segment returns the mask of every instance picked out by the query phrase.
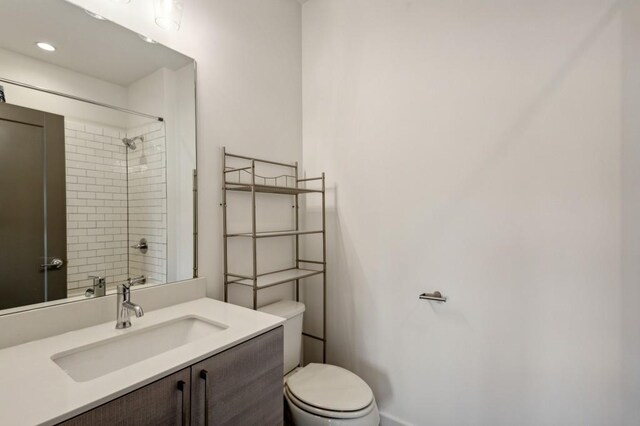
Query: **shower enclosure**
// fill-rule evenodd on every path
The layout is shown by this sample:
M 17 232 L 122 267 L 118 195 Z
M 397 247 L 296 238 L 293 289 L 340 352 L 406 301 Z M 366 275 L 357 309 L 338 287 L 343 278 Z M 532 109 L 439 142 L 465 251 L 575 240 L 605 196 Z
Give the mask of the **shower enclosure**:
M 69 264 L 68 287 L 70 296 L 81 294 L 90 283 L 88 275 L 106 277 L 108 288 L 123 280 L 131 280 L 138 284 L 167 282 L 167 219 L 166 142 L 164 121 L 138 121 L 126 127 L 117 128 L 76 121 L 69 119 L 65 123 L 67 146 L 67 200 L 71 210 L 68 215 L 69 237 L 68 252 Z

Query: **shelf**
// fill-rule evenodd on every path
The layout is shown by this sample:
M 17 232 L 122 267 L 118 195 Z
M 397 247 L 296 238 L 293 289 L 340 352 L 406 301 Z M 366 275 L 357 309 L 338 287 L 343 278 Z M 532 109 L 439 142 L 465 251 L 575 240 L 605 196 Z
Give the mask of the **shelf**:
M 317 275 L 322 274 L 324 270 L 315 270 L 299 268 L 293 268 L 287 270 L 265 274 L 257 277 L 257 288 L 265 288 Z M 253 287 L 253 279 L 239 279 L 230 283 L 238 284 Z
M 291 299 L 298 300 L 303 296 L 300 285 L 307 285 L 297 281 L 318 275 L 317 281 L 321 281 L 322 289 L 322 314 L 323 332 L 322 336 L 303 333 L 304 336 L 322 342 L 322 362 L 326 361 L 327 278 L 326 273 L 326 214 L 325 203 L 326 185 L 325 174 L 314 177 L 301 176 L 298 163 L 288 164 L 228 153 L 223 147 L 222 172 L 223 244 L 224 256 L 224 301 L 229 303 L 229 285 L 236 284 L 248 287 L 246 293 L 251 293 L 253 310 L 257 309 L 261 304 L 259 300 L 260 290 L 287 283 L 295 283 L 292 287 Z M 255 275 L 258 267 L 258 244 L 268 244 L 268 242 L 258 243 L 258 239 L 267 238 L 287 237 L 296 236 L 290 240 L 295 250 L 295 255 L 288 264 L 297 266 L 285 269 L 271 272 Z M 285 213 L 282 217 L 282 223 L 276 226 L 289 230 L 258 232 L 257 223 L 259 200 L 255 193 L 280 194 L 285 196 L 273 201 L 293 207 L 293 214 Z M 250 204 L 251 222 L 245 221 L 244 228 L 240 228 L 240 232 L 229 232 L 227 224 L 228 207 L 227 202 L 230 190 L 251 195 L 249 200 L 244 199 L 244 204 Z M 243 274 L 229 272 L 228 248 L 229 238 L 247 237 L 251 248 L 245 247 L 245 254 L 252 262 L 251 272 Z M 300 230 L 299 216 L 306 209 L 299 196 L 306 194 L 322 194 L 322 207 L 319 213 L 315 205 L 313 214 L 320 213 L 322 220 L 320 228 Z M 299 235 L 320 235 L 322 238 L 313 238 L 313 244 L 321 243 L 322 255 L 318 260 L 304 259 L 299 250 L 301 243 Z M 245 197 L 245 194 L 230 197 L 234 200 Z M 257 164 L 266 163 L 268 167 Z
M 288 230 L 288 231 L 261 232 L 256 232 L 256 238 L 268 238 L 273 237 L 294 236 L 298 235 L 319 234 L 323 233 L 323 230 L 305 231 Z M 250 233 L 241 233 L 227 234 L 227 237 L 253 237 L 253 234 L 249 232 Z
M 317 189 L 299 188 L 257 184 L 253 186 L 257 193 L 270 193 L 288 195 L 296 195 L 308 193 L 321 193 L 324 191 Z M 247 192 L 251 192 L 252 188 L 251 184 L 231 182 L 225 182 L 225 190 Z

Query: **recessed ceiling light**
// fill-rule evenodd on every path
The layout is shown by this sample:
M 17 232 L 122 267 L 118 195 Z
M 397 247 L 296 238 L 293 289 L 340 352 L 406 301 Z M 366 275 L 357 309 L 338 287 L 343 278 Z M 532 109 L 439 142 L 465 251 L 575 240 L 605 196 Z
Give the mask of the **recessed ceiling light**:
M 148 43 L 154 44 L 158 43 L 157 42 L 149 37 L 142 34 L 138 34 L 139 37 L 143 40 Z
M 37 42 L 36 44 L 40 49 L 51 52 L 55 51 L 56 49 L 54 46 L 48 43 L 44 42 Z
M 106 18 L 100 15 L 90 11 L 86 9 L 85 8 L 85 12 L 90 16 L 93 18 L 100 20 L 106 20 Z

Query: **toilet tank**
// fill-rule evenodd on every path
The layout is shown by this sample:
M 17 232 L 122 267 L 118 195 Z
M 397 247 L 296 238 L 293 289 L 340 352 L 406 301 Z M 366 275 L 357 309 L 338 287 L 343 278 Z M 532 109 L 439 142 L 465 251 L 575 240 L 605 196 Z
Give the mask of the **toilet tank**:
M 282 300 L 262 307 L 257 310 L 286 319 L 283 325 L 284 331 L 284 373 L 285 375 L 301 364 L 302 338 L 303 314 L 305 310 L 305 305 L 299 302 L 288 300 Z

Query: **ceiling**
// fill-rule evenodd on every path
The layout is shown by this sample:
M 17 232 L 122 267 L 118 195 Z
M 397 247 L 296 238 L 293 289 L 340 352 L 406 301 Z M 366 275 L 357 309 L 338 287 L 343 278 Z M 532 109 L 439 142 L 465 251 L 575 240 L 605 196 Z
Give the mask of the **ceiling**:
M 192 59 L 160 44 L 151 44 L 144 41 L 135 33 L 110 21 L 102 21 L 91 17 L 82 9 L 63 0 L 0 0 L 0 47 L 12 51 L 84 74 L 123 86 L 127 86 L 163 67 L 175 70 L 192 63 Z M 58 49 L 54 52 L 45 52 L 34 44 L 39 41 L 49 42 Z

